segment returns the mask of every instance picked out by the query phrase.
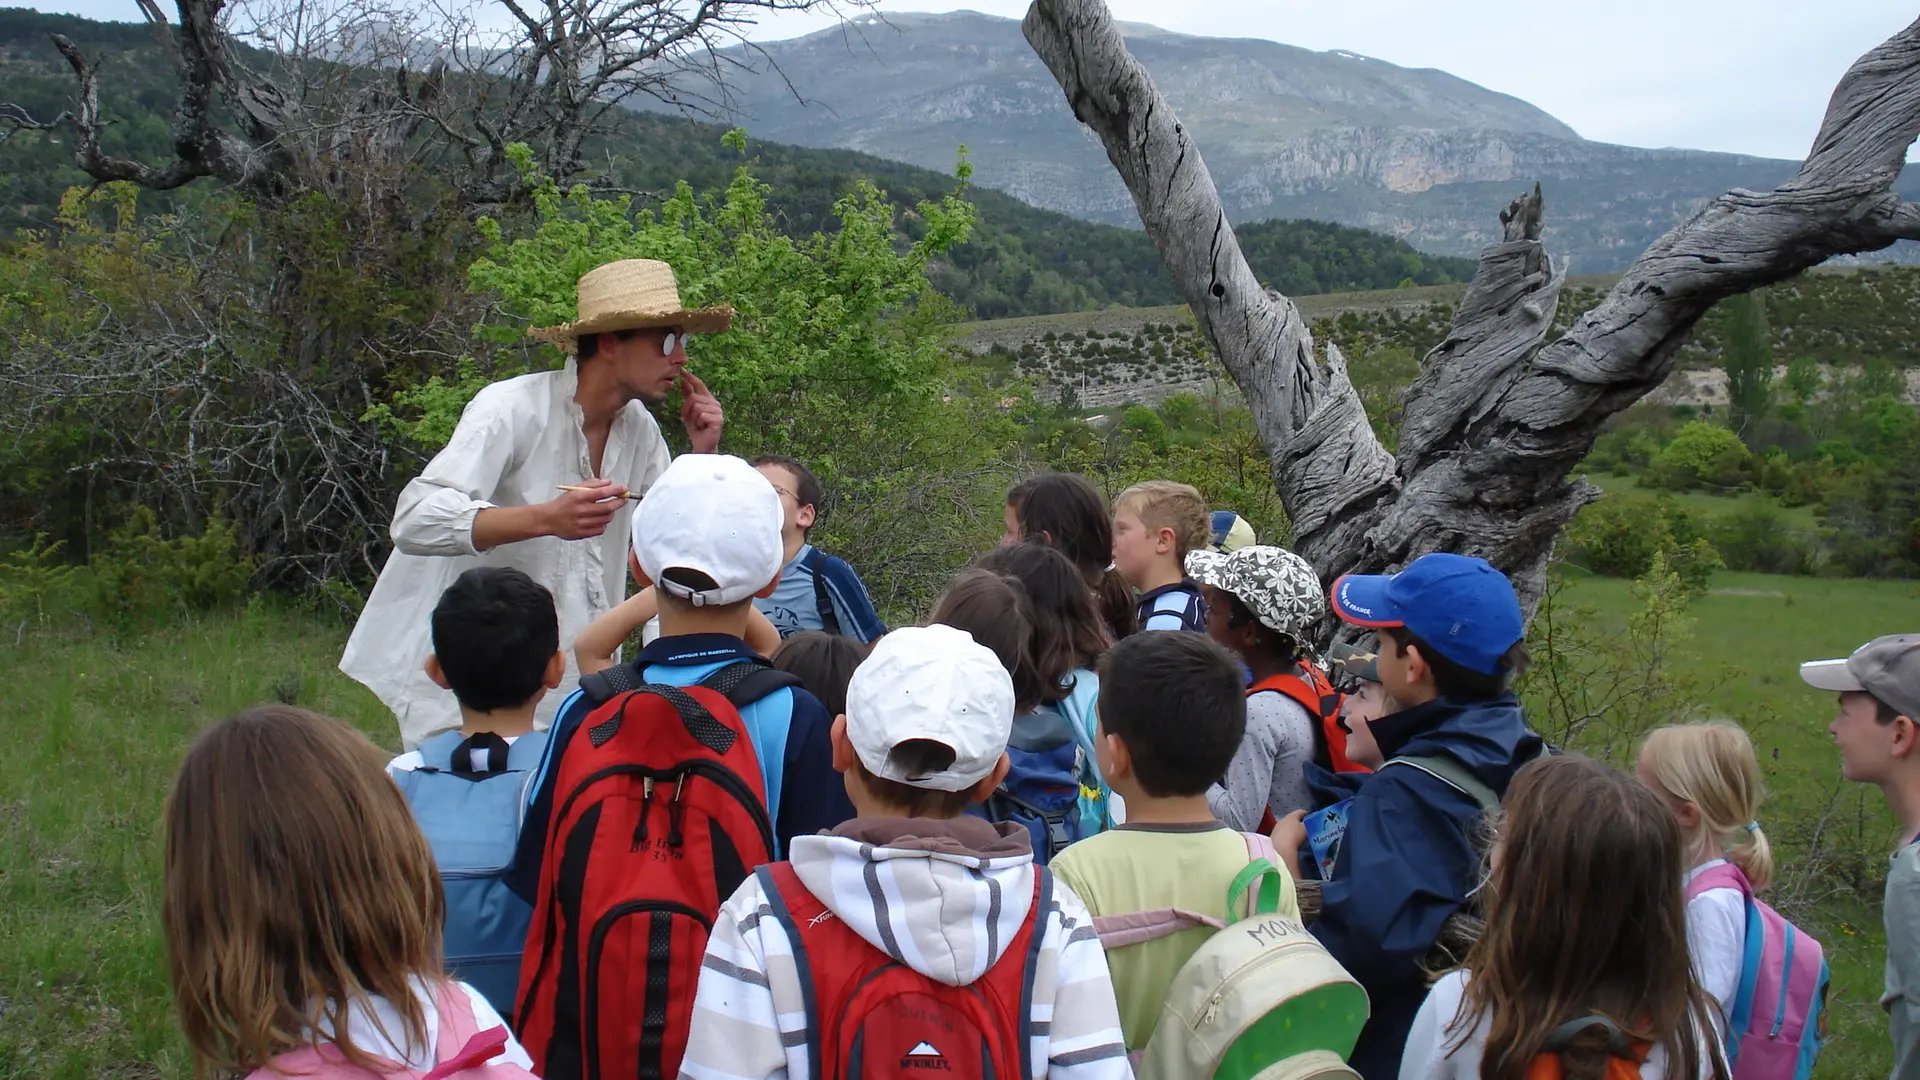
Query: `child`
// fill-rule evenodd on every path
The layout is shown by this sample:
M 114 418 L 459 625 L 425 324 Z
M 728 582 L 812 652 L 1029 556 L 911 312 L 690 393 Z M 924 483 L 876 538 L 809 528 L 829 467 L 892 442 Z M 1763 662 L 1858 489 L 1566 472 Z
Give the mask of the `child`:
M 804 631 L 785 640 L 773 658 L 774 667 L 799 677 L 802 685 L 819 700 L 828 715 L 837 716 L 845 711 L 846 687 L 854 671 L 867 654 L 866 647 L 852 638 L 823 631 Z
M 849 636 L 866 645 L 886 632 L 858 575 L 843 559 L 821 552 L 809 543 L 809 535 L 816 524 L 822 499 L 822 488 L 813 473 L 797 459 L 782 455 L 762 455 L 749 462 L 767 478 L 781 496 L 784 514 L 782 533 L 784 560 L 779 584 L 772 594 L 755 599 L 755 605 L 786 638 L 805 630 L 819 630 Z
M 752 597 L 771 594 L 781 571 L 781 498 L 768 481 L 740 458 L 724 455 L 682 455 L 664 472 L 634 515 L 631 571 L 642 584 L 659 585 L 662 635 L 624 665 L 623 683 L 689 686 L 732 664 L 768 662 L 741 640 L 753 610 Z M 832 773 L 829 718 L 817 699 L 803 688 L 783 687 L 738 708 L 759 762 L 777 844 L 839 824 L 852 813 Z M 533 901 L 552 813 L 556 764 L 597 702 L 578 692 L 563 705 L 557 717 L 511 878 L 517 892 Z
M 1188 577 L 1184 568 L 1187 553 L 1206 549 L 1210 540 L 1209 517 L 1205 502 L 1194 487 L 1169 481 L 1150 481 L 1127 488 L 1114 502 L 1112 563 L 1140 594 L 1135 607 L 1141 630 L 1184 630 L 1205 633 L 1205 610 L 1199 585 Z
M 1049 473 L 1028 480 L 1010 490 L 1006 501 L 1004 545 L 1030 539 L 1055 547 L 1068 557 L 1090 591 L 1110 639 L 1118 641 L 1139 629 L 1132 590 L 1113 569 L 1112 521 L 1103 498 L 1088 480 L 1075 474 Z
M 1030 540 L 994 549 L 975 559 L 975 567 L 1018 579 L 1030 603 L 1034 627 L 1030 654 L 1039 685 L 1039 707 L 1019 715 L 1014 732 L 1015 768 L 1006 793 L 1026 802 L 1021 815 L 1037 832 L 1034 844 L 1036 857 L 1045 864 L 1065 844 L 1104 830 L 1116 820 L 1110 790 L 1098 776 L 1093 735 L 1099 680 L 1094 668 L 1109 643 L 1104 626 L 1076 569 L 1058 549 Z M 1057 807 L 1039 805 L 1028 793 L 1042 788 L 1077 787 L 1072 814 L 1062 819 Z M 988 808 L 994 820 L 1009 820 L 997 803 Z M 1053 823 L 1045 827 L 1027 811 L 1039 810 Z M 1053 732 L 1072 741 L 1071 754 Z
M 1371 723 L 1380 717 L 1398 711 L 1398 707 L 1386 693 L 1379 677 L 1376 648 L 1337 643 L 1329 652 L 1335 688 L 1342 691 L 1341 724 L 1346 733 L 1346 755 L 1351 762 L 1365 770 L 1377 770 L 1384 762 L 1372 737 Z
M 1714 722 L 1663 727 L 1648 735 L 1636 760 L 1636 776 L 1666 801 L 1680 825 L 1688 884 L 1705 872 L 1731 861 L 1756 893 L 1771 882 L 1773 868 L 1769 843 L 1757 820 L 1762 794 L 1762 777 L 1748 733 L 1732 723 Z M 1717 1005 L 1715 1024 L 1723 1036 L 1732 1017 L 1746 953 L 1747 914 L 1745 897 L 1738 887 L 1705 888 L 1687 902 L 1688 941 L 1696 978 Z
M 789 861 L 759 868 L 723 906 L 709 939 L 682 1076 L 698 1079 L 847 1076 L 846 1047 L 864 1047 L 865 1060 L 959 1077 L 1130 1078 L 1105 959 L 1079 897 L 1035 865 L 1023 830 L 963 815 L 968 804 L 989 795 L 1009 767 L 1004 752 L 1013 710 L 1013 685 L 998 657 L 960 630 L 938 625 L 898 629 L 878 642 L 849 685 L 847 712 L 833 722 L 834 762 L 860 815 L 825 835 L 796 838 Z M 977 1001 L 984 1025 L 961 1011 Z M 852 993 L 878 971 L 872 992 Z
M 1301 557 L 1277 547 L 1253 545 L 1225 556 L 1201 550 L 1188 559 L 1188 569 L 1207 591 L 1206 629 L 1212 640 L 1236 652 L 1248 670 L 1246 737 L 1231 764 L 1207 796 L 1217 816 L 1233 830 L 1257 830 L 1270 809 L 1277 818 L 1311 806 L 1304 769 L 1315 758 L 1330 766 L 1329 737 L 1319 729 L 1337 724 L 1338 716 L 1321 716 L 1318 710 L 1336 700 L 1324 677 L 1302 658 L 1304 635 L 1327 611 L 1318 576 Z M 1346 764 L 1343 747 L 1337 763 Z
M 1208 794 L 1242 743 L 1247 711 L 1236 665 L 1223 648 L 1199 635 L 1155 634 L 1129 637 L 1102 658 L 1097 745 L 1102 775 L 1127 802 L 1128 823 L 1065 849 L 1050 866 L 1097 917 L 1174 907 L 1224 920 L 1229 887 L 1249 862 L 1247 839 L 1215 818 Z M 1213 931 L 1198 928 L 1114 950 L 1109 956 L 1127 1048 L 1141 1050 L 1152 1035 L 1175 974 Z M 1299 918 L 1290 878 L 1284 885 L 1279 914 Z
M 1687 865 L 1674 817 L 1649 790 L 1619 771 L 1580 756 L 1549 757 L 1523 769 L 1512 784 L 1485 894 L 1486 925 L 1463 968 L 1441 978 L 1419 1008 L 1398 1075 L 1403 1080 L 1520 1080 L 1531 1075 L 1609 1076 L 1609 1058 L 1624 1058 L 1646 1080 L 1723 1080 L 1727 1070 L 1713 1042 L 1712 1005 L 1691 975 L 1687 959 L 1687 919 L 1679 882 Z M 1561 1071 L 1531 1071 L 1538 1055 L 1558 1053 Z
M 1482 559 L 1430 553 L 1391 576 L 1344 576 L 1332 588 L 1332 608 L 1343 620 L 1380 631 L 1378 674 L 1400 710 L 1369 725 L 1385 765 L 1362 783 L 1346 808 L 1344 838 L 1322 893 L 1322 912 L 1310 930 L 1367 990 L 1373 1012 L 1350 1063 L 1370 1080 L 1396 1074 L 1407 1031 L 1425 993 L 1426 977 L 1421 964 L 1448 918 L 1465 907 L 1480 878 L 1479 824 L 1484 810 L 1497 805 L 1515 771 L 1543 751 L 1508 684 L 1524 661 L 1523 616 L 1509 580 Z M 1306 836 L 1295 814 L 1281 824 L 1276 844 L 1284 859 L 1299 851 Z
M 534 712 L 548 691 L 557 688 L 565 674 L 565 655 L 558 650 L 557 616 L 550 591 L 514 568 L 478 567 L 463 572 L 441 596 L 431 615 L 432 652 L 425 661 L 425 672 L 436 685 L 454 692 L 462 717 L 462 728 L 427 739 L 419 749 L 399 755 L 386 766 L 391 775 L 419 770 L 427 757 L 448 758 L 452 746 L 470 746 L 475 770 L 488 771 L 485 749 L 475 743 L 474 735 L 495 735 L 506 748 L 528 739 L 536 758 L 545 745 L 546 733 L 533 733 Z
M 565 657 L 558 649 L 557 614 L 550 591 L 516 568 L 478 567 L 464 571 L 440 597 L 431 615 L 432 654 L 424 661 L 427 676 L 456 695 L 464 724 L 458 731 L 438 733 L 388 764 L 433 852 L 448 900 L 444 950 L 449 970 L 481 991 L 496 1010 L 510 1017 L 531 907 L 503 882 L 519 841 L 522 809 L 548 741 L 548 733 L 532 731 L 537 706 L 565 675 Z
M 1800 673 L 1809 686 L 1838 693 L 1838 710 L 1828 728 L 1840 751 L 1843 778 L 1879 787 L 1900 823 L 1900 847 L 1890 860 L 1883 911 L 1888 951 L 1882 1007 L 1888 1011 L 1894 1054 L 1893 1077 L 1904 1080 L 1920 1077 L 1920 843 L 1920 714 L 1920 633 L 1882 636 L 1860 647 L 1848 658 L 1802 663 Z
M 1211 535 L 1210 540 L 1210 550 L 1225 554 L 1253 545 L 1258 542 L 1252 525 L 1236 512 L 1229 510 L 1213 510 L 1210 516 Z
M 963 629 L 978 643 L 992 650 L 1009 672 L 1015 688 L 1015 717 L 1026 716 L 1039 706 L 1051 686 L 1070 676 L 1071 667 L 1043 676 L 1033 656 L 1035 628 L 1031 601 L 1020 579 L 991 570 L 972 568 L 962 571 L 936 603 L 927 622 Z
M 478 1033 L 496 1029 L 504 1042 L 494 1060 L 528 1069 L 532 1063 L 479 992 L 442 976 L 440 948 L 444 899 L 432 856 L 400 793 L 381 770 L 386 756 L 360 734 L 340 722 L 287 706 L 248 709 L 203 731 L 189 750 L 166 806 L 163 916 L 170 981 L 182 1028 L 200 1075 L 274 1069 L 288 1076 L 311 1072 L 326 1062 L 342 1063 L 372 1079 L 402 1068 L 423 1072 Z

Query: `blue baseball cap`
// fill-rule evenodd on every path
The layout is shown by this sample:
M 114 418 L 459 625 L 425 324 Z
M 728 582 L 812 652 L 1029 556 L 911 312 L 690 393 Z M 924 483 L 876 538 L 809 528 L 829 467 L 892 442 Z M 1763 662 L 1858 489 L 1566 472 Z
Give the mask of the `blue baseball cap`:
M 1524 635 L 1524 624 L 1517 597 L 1509 579 L 1484 559 L 1436 552 L 1419 558 L 1394 575 L 1344 575 L 1335 582 L 1330 597 L 1333 610 L 1344 621 L 1368 628 L 1402 627 L 1452 661 L 1481 674 L 1498 675 L 1502 658 Z

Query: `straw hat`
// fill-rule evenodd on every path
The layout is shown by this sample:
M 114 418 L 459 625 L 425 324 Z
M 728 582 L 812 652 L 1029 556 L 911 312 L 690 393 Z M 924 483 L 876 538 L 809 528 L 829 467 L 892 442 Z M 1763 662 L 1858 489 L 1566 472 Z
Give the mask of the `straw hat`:
M 554 344 L 571 353 L 580 335 L 634 329 L 679 326 L 692 333 L 720 333 L 729 327 L 733 313 L 732 308 L 687 309 L 682 305 L 672 267 L 663 261 L 632 259 L 607 263 L 583 275 L 577 283 L 577 320 L 556 326 L 530 328 L 528 335 Z

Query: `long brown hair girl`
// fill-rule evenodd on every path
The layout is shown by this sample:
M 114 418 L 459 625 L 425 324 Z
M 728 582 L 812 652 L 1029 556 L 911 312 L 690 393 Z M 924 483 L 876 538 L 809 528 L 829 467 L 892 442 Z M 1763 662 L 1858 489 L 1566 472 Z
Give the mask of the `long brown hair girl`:
M 267 706 L 248 710 L 208 728 L 190 748 L 166 806 L 163 913 L 171 983 L 179 1018 L 201 1075 L 260 1069 L 278 1054 L 316 1043 L 320 1030 L 349 1063 L 373 1071 L 378 1063 L 348 1035 L 350 1010 L 382 997 L 399 1016 L 402 1031 L 385 1033 L 397 1046 L 428 1046 L 426 1010 L 412 982 L 441 979 L 444 898 L 432 855 L 401 793 L 384 773 L 386 756 L 358 732 L 337 721 L 295 707 Z
M 1138 618 L 1132 589 L 1112 567 L 1112 515 L 1104 498 L 1089 480 L 1076 474 L 1054 472 L 1036 476 L 1012 488 L 1006 500 L 1008 539 L 1039 541 L 1062 551 L 1078 570 L 1114 642 L 1138 631 Z
M 1686 868 L 1676 819 L 1658 797 L 1629 775 L 1584 757 L 1567 755 L 1542 759 L 1522 769 L 1509 787 L 1485 902 L 1487 927 L 1469 954 L 1464 995 L 1449 1029 L 1484 1034 L 1479 1075 L 1486 1080 L 1522 1080 L 1557 1028 L 1586 1017 L 1605 1017 L 1625 1033 L 1627 1043 L 1660 1050 L 1666 1080 L 1725 1080 L 1724 1066 L 1714 1049 L 1710 1002 L 1694 979 L 1689 960 L 1682 881 Z M 1603 1076 L 1610 1057 L 1604 1028 L 1594 1025 L 1564 1044 L 1559 1058 L 1569 1080 Z M 1457 1035 L 1446 1042 L 1457 1052 Z

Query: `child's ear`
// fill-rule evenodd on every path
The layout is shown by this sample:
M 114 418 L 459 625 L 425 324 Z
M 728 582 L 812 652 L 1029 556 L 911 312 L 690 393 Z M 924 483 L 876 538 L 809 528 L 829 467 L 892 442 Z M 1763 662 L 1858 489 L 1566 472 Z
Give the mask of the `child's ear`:
M 795 525 L 803 531 L 812 528 L 817 519 L 817 509 L 811 505 L 803 505 L 798 508 L 795 517 Z
M 968 793 L 970 803 L 984 802 L 991 797 L 1009 773 L 1011 765 L 1009 756 L 1003 751 L 990 774 L 971 788 Z
M 1401 647 L 1401 653 L 1406 662 L 1409 682 L 1416 684 L 1430 684 L 1432 680 L 1432 671 L 1419 647 L 1410 644 Z
M 857 756 L 846 731 L 848 718 L 842 713 L 834 721 L 830 730 L 831 758 L 833 768 L 838 772 L 845 774 L 850 773 Z
M 1169 554 L 1176 550 L 1177 542 L 1175 533 L 1172 528 L 1164 527 L 1155 531 L 1155 550 L 1157 554 Z
M 1674 814 L 1684 834 L 1690 836 L 1701 823 L 1701 811 L 1694 802 L 1674 800 Z
M 1891 755 L 1897 758 L 1906 758 L 1914 753 L 1916 745 L 1920 745 L 1920 726 L 1914 719 L 1904 715 L 1898 715 L 1890 726 L 1892 737 Z
M 635 554 L 630 549 L 627 558 L 629 569 L 632 577 L 642 588 L 651 587 L 654 583 L 642 568 Z
M 1131 753 L 1125 741 L 1118 736 L 1102 732 L 1101 736 L 1108 760 L 1105 764 L 1107 776 L 1124 778 L 1131 776 Z
M 432 682 L 443 689 L 451 689 L 450 684 L 446 678 L 442 667 L 436 654 L 429 654 L 424 664 L 424 671 Z
M 557 650 L 550 658 L 543 676 L 543 683 L 546 689 L 552 690 L 560 686 L 565 677 L 567 659 L 565 652 Z

